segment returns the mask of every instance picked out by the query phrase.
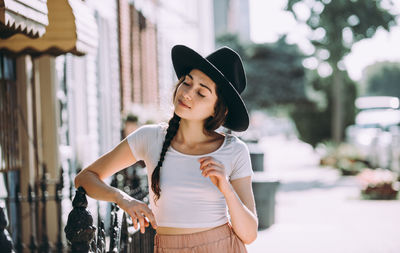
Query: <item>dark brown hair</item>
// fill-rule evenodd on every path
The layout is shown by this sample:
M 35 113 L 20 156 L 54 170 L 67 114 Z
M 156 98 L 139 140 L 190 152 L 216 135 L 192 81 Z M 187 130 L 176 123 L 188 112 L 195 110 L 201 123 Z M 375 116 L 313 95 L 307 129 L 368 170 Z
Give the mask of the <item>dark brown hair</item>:
M 179 128 L 180 117 L 174 113 L 173 117 L 169 121 L 166 136 L 162 148 L 159 160 L 152 174 L 151 187 L 155 195 L 154 200 L 155 202 L 159 199 L 161 194 L 160 181 L 160 170 L 162 166 L 166 153 L 170 145 L 172 140 L 175 136 Z M 214 108 L 215 115 L 210 117 L 205 120 L 204 127 L 204 134 L 211 135 L 213 131 L 219 127 L 224 124 L 228 110 L 225 102 L 221 94 L 220 88 L 216 84 L 217 101 Z M 176 93 L 179 86 L 183 83 L 185 76 L 182 76 L 179 80 L 175 88 L 173 95 L 173 100 L 175 99 Z

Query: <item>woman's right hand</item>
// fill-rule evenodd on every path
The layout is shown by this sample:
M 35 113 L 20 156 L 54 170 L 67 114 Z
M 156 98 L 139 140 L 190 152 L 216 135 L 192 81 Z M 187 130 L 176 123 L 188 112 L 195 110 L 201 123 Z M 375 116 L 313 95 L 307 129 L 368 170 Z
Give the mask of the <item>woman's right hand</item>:
M 141 233 L 145 233 L 145 227 L 149 227 L 149 222 L 151 223 L 153 228 L 156 230 L 157 226 L 154 215 L 151 209 L 147 205 L 147 204 L 139 200 L 135 199 L 127 194 L 123 192 L 116 202 L 117 205 L 130 215 L 132 219 L 135 230 L 138 228 L 138 221 L 140 225 L 140 229 Z
M 128 167 L 136 162 L 136 159 L 133 155 L 126 138 L 112 150 L 102 156 L 86 168 L 81 171 L 75 178 L 75 187 L 78 188 L 80 186 L 84 187 L 86 194 L 94 199 L 117 203 L 116 204 L 131 216 L 135 229 L 138 229 L 138 221 L 140 224 L 140 229 L 143 234 L 145 231 L 145 227 L 149 227 L 149 221 L 156 230 L 157 225 L 153 213 L 149 207 L 143 202 L 135 199 L 124 192 L 105 183 L 104 180 L 119 171 Z

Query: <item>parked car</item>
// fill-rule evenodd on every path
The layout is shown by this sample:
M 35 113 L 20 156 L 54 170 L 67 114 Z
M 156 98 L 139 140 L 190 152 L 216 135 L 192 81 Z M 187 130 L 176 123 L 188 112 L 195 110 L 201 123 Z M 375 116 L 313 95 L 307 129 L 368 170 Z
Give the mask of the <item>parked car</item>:
M 386 168 L 387 169 L 399 170 L 399 161 L 400 157 L 399 153 L 400 145 L 399 141 L 400 117 L 400 101 L 398 97 L 382 96 L 370 96 L 368 97 L 360 97 L 356 99 L 355 104 L 358 112 L 355 118 L 355 124 L 347 127 L 345 132 L 347 142 L 357 147 L 360 151 L 374 167 Z

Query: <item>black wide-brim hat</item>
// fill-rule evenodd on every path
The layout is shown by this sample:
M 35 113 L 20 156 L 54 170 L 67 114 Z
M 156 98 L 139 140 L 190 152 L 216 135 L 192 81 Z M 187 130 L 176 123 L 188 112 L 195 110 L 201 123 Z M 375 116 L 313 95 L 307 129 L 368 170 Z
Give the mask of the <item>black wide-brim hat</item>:
M 249 116 L 245 104 L 240 95 L 246 87 L 246 77 L 241 58 L 235 51 L 228 47 L 223 47 L 218 49 L 206 57 L 203 57 L 192 49 L 183 45 L 175 45 L 171 52 L 173 65 L 178 79 L 187 74 L 193 69 L 198 69 L 200 70 L 213 80 L 220 89 L 224 100 L 228 108 L 228 114 L 223 126 L 237 132 L 244 131 L 249 127 Z

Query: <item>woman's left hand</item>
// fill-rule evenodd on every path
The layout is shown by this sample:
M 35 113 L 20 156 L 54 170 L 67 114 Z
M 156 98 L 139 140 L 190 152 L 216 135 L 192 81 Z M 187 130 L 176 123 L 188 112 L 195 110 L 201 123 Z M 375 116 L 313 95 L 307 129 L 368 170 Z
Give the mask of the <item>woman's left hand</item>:
M 226 177 L 224 165 L 218 162 L 211 157 L 203 157 L 198 159 L 200 163 L 200 170 L 202 170 L 202 175 L 205 177 L 209 177 L 211 181 L 222 193 L 227 192 L 230 188 L 230 184 L 227 179 Z

